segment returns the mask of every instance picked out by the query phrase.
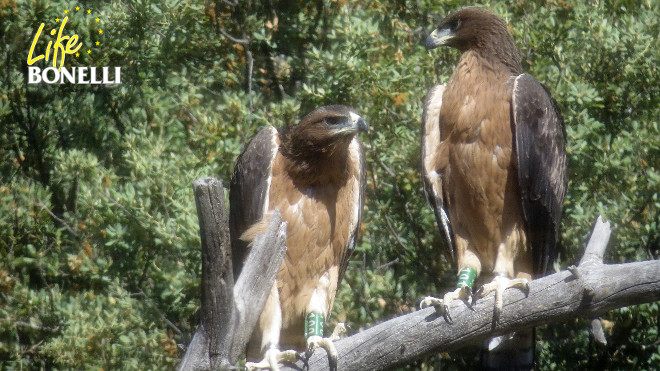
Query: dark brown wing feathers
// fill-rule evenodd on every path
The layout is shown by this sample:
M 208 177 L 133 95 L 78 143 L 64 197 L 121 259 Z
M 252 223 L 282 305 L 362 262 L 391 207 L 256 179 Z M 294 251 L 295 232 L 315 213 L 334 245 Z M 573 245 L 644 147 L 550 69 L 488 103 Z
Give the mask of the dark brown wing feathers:
M 240 236 L 255 223 L 261 219 L 267 207 L 266 203 L 268 199 L 272 163 L 278 148 L 275 142 L 276 129 L 272 127 L 266 127 L 258 132 L 256 136 L 249 142 L 237 160 L 230 185 L 230 232 L 232 243 L 232 259 L 234 278 L 237 279 L 248 252 L 248 243 L 240 240 Z
M 544 87 L 530 75 L 522 74 L 515 78 L 513 90 L 512 109 L 512 123 L 515 134 L 514 144 L 518 163 L 518 173 L 523 209 L 533 253 L 534 274 L 544 274 L 552 265 L 559 245 L 562 208 L 567 186 L 566 163 L 566 135 L 563 119 L 556 103 Z

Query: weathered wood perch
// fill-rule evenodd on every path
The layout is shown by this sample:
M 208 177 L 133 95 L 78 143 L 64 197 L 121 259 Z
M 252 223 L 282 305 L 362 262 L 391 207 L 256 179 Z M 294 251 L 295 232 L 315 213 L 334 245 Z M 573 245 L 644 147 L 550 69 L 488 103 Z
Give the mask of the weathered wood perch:
M 519 290 L 506 290 L 504 297 L 503 311 L 498 322 L 493 322 L 494 294 L 478 300 L 471 309 L 461 302 L 450 303 L 453 324 L 449 324 L 431 308 L 421 310 L 389 320 L 335 343 L 338 354 L 337 370 L 376 370 L 402 365 L 429 354 L 454 350 L 486 338 L 520 329 L 580 317 L 594 318 L 606 311 L 625 306 L 660 300 L 660 260 L 611 265 L 603 265 L 603 255 L 610 237 L 610 227 L 599 216 L 580 264 L 567 270 L 532 281 L 528 298 Z M 240 276 L 233 288 L 230 247 L 224 196 L 221 183 L 215 179 L 199 180 L 194 183 L 202 241 L 202 297 L 201 322 L 188 349 L 179 366 L 179 370 L 218 369 L 230 369 L 243 352 L 286 251 L 284 244 L 286 227 L 279 216 L 274 216 L 267 233 L 256 241 Z M 319 348 L 305 364 L 301 361 L 281 369 L 312 370 L 328 370 L 329 366 L 326 352 Z M 599 341 L 605 341 L 599 321 L 594 319 L 591 330 Z M 276 248 L 258 248 L 266 244 Z
M 509 290 L 505 291 L 503 311 L 498 322 L 493 322 L 494 294 L 478 300 L 471 311 L 464 303 L 456 302 L 449 306 L 454 324 L 447 323 L 442 316 L 437 316 L 432 307 L 389 320 L 335 343 L 338 354 L 337 370 L 378 370 L 406 364 L 427 354 L 450 351 L 481 340 L 518 329 L 580 317 L 592 318 L 609 310 L 630 305 L 652 302 L 660 299 L 660 261 L 648 261 L 623 264 L 603 265 L 603 256 L 610 234 L 610 226 L 598 217 L 583 258 L 577 267 L 532 281 L 528 298 L 519 290 Z M 322 350 L 316 350 L 305 366 L 301 360 L 296 364 L 282 369 L 328 370 L 329 366 L 326 353 Z
M 282 222 L 280 214 L 275 212 L 266 233 L 257 237 L 244 265 L 240 276 L 235 284 L 232 271 L 230 239 L 223 187 L 220 180 L 211 178 L 194 181 L 193 188 L 198 214 L 202 247 L 202 296 L 200 324 L 178 368 L 180 370 L 190 370 L 227 369 L 237 362 L 243 352 L 264 305 L 286 251 L 285 241 L 286 223 Z

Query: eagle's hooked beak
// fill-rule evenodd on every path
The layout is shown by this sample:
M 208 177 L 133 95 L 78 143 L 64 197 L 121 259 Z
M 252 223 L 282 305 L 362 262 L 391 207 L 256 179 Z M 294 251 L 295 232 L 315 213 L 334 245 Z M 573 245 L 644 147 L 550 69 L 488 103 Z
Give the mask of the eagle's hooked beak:
M 357 132 L 368 132 L 369 128 L 368 125 L 364 119 L 358 115 L 352 112 L 350 114 L 352 126 Z
M 351 111 L 349 115 L 346 120 L 342 120 L 342 124 L 334 128 L 333 129 L 334 134 L 341 134 L 339 135 L 348 134 L 354 134 L 360 132 L 368 132 L 369 127 L 365 120 L 357 114 Z
M 365 120 L 361 117 L 357 115 L 354 115 L 358 118 L 353 119 L 353 125 L 358 132 L 368 133 L 369 131 L 369 126 Z
M 352 135 L 356 134 L 360 132 L 368 132 L 368 125 L 364 119 L 357 114 L 353 112 L 349 112 L 349 116 L 342 116 L 340 120 L 335 121 L 337 124 L 330 125 L 329 129 L 331 130 L 332 135 Z
M 438 47 L 447 45 L 449 41 L 454 37 L 454 32 L 449 28 L 436 29 L 427 37 L 425 46 L 427 50 L 434 49 Z

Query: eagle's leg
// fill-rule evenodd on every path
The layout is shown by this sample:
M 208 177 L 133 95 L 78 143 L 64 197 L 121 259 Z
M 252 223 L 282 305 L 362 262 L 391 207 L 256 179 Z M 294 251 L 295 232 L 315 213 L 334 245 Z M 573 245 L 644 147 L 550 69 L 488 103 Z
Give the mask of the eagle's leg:
M 282 321 L 282 314 L 277 283 L 274 283 L 257 325 L 261 330 L 261 349 L 267 348 L 264 354 L 264 358 L 259 362 L 248 362 L 244 365 L 246 370 L 252 370 L 269 369 L 275 371 L 279 371 L 279 363 L 284 362 L 295 362 L 300 358 L 297 352 L 293 350 L 279 351 L 280 334 Z M 250 357 L 249 351 L 247 356 Z
M 503 272 L 501 273 L 497 273 L 494 278 L 490 283 L 485 284 L 478 289 L 475 296 L 482 297 L 493 291 L 495 292 L 495 306 L 494 315 L 496 322 L 499 318 L 502 311 L 503 303 L 503 293 L 508 288 L 520 288 L 527 296 L 529 293 L 529 280 L 525 278 L 520 278 L 510 279 L 508 273 Z
M 446 293 L 442 299 L 428 296 L 424 298 L 420 304 L 421 308 L 432 306 L 434 307 L 438 315 L 443 315 L 446 321 L 450 323 L 453 322 L 449 313 L 447 304 L 449 301 L 458 299 L 465 301 L 468 306 L 471 306 L 472 292 L 472 288 L 477 274 L 477 270 L 471 267 L 467 266 L 461 269 L 458 275 L 458 280 L 457 287 L 454 291 Z
M 333 341 L 337 340 L 336 332 L 341 330 L 334 329 L 333 336 L 328 338 L 324 337 L 323 326 L 328 310 L 328 297 L 331 279 L 328 272 L 321 277 L 317 286 L 313 293 L 308 306 L 305 321 L 305 337 L 307 340 L 307 348 L 305 355 L 308 359 L 318 347 L 324 348 L 327 353 L 331 370 L 335 370 L 337 363 L 337 352 L 335 347 Z
M 339 340 L 344 337 L 347 331 L 346 327 L 344 323 L 338 323 L 335 327 L 331 336 L 327 338 L 322 338 L 322 330 L 320 335 L 307 337 L 308 344 L 307 355 L 309 357 L 317 347 L 321 346 L 329 352 L 336 355 L 336 351 L 332 342 Z M 314 327 L 318 320 L 318 317 L 312 312 L 307 318 L 305 326 L 305 334 L 311 333 L 312 331 L 309 326 Z
M 305 326 L 305 333 L 307 337 L 307 350 L 305 354 L 307 358 L 311 357 L 316 348 L 320 347 L 325 349 L 328 355 L 330 370 L 336 370 L 338 354 L 333 342 L 338 340 L 345 334 L 346 330 L 344 323 L 338 323 L 330 337 L 323 337 L 323 331 L 322 326 L 323 322 L 321 314 L 315 313 L 308 314 Z

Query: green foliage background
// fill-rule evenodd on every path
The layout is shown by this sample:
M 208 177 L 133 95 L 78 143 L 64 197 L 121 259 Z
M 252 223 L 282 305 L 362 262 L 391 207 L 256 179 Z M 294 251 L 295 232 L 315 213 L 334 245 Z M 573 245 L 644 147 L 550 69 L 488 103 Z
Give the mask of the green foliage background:
M 333 316 L 358 330 L 400 314 L 414 311 L 422 295 L 446 292 L 456 281 L 420 186 L 419 143 L 423 96 L 431 85 L 448 79 L 459 54 L 448 49 L 426 53 L 422 42 L 439 17 L 469 3 L 462 1 L 249 1 L 234 5 L 229 1 L 83 1 L 0 0 L 0 174 L 0 369 L 172 369 L 195 329 L 200 301 L 200 244 L 191 182 L 199 177 L 216 176 L 228 183 L 234 160 L 245 142 L 263 125 L 284 126 L 319 104 L 344 103 L 357 107 L 373 128 L 363 139 L 367 149 L 369 180 L 363 234 L 337 298 Z M 660 251 L 660 91 L 658 42 L 660 5 L 649 0 L 568 1 L 510 1 L 481 3 L 507 19 L 523 57 L 525 69 L 548 86 L 562 108 L 567 126 L 570 181 L 563 223 L 563 251 L 555 269 L 577 263 L 595 217 L 602 213 L 616 227 L 605 260 L 615 263 L 659 258 Z M 610 344 L 600 347 L 590 337 L 586 318 L 538 328 L 538 369 L 660 369 L 660 339 L 658 335 L 658 302 L 616 310 L 602 316 Z M 27 55 L 34 33 L 42 22 L 47 24 L 38 50 L 44 50 L 55 19 L 79 5 L 100 17 L 104 35 L 98 36 L 92 18 L 72 14 L 67 29 L 77 31 L 84 43 L 97 37 L 102 43 L 92 53 L 66 59 L 66 66 L 122 66 L 122 85 L 27 85 Z M 474 348 L 430 357 L 407 367 L 413 369 L 463 369 L 474 364 Z

